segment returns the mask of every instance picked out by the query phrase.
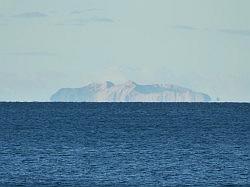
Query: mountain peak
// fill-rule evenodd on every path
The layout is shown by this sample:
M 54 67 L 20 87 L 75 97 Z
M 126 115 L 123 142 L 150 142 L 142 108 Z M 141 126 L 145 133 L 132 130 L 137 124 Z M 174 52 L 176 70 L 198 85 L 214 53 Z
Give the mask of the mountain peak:
M 105 81 L 103 82 L 99 82 L 99 83 L 97 82 L 93 82 L 87 85 L 88 87 L 97 88 L 95 89 L 102 88 L 100 89 L 112 88 L 110 87 L 115 86 L 113 85 L 115 84 L 110 81 Z
M 138 84 L 132 81 L 128 81 L 122 84 L 116 85 L 110 81 L 106 81 L 102 83 L 92 83 L 84 87 L 75 89 L 61 89 L 57 92 L 51 97 L 51 101 L 58 102 L 58 101 L 63 102 L 208 102 L 212 100 L 208 95 L 198 92 L 193 91 L 189 89 L 174 85 L 168 84 L 164 84 L 142 85 Z
M 124 85 L 129 86 L 137 86 L 138 84 L 133 81 L 130 80 L 126 82 L 125 81 Z
M 114 86 L 114 83 L 110 81 L 106 81 L 102 83 L 102 87 L 105 88 L 110 88 Z

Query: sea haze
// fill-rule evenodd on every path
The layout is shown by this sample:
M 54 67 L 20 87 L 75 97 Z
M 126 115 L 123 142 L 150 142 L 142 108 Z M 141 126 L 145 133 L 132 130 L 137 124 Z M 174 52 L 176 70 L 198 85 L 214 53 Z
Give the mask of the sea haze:
M 26 186 L 49 185 L 89 186 L 108 185 L 112 186 L 123 185 L 141 186 L 194 185 L 202 186 L 231 185 L 250 185 L 249 167 L 250 159 L 250 104 L 211 103 L 98 103 L 0 103 L 0 186 L 22 185 Z

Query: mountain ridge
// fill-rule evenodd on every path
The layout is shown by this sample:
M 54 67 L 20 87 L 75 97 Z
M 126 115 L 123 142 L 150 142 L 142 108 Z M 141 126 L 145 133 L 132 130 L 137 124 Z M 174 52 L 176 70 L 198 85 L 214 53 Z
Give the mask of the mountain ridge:
M 106 81 L 101 83 L 96 83 L 94 82 L 82 87 L 78 88 L 62 88 L 52 95 L 50 99 L 53 102 L 210 102 L 212 98 L 208 95 L 200 92 L 193 91 L 190 89 L 175 85 L 171 84 L 148 84 L 150 85 L 140 84 L 132 81 L 128 81 L 122 84 L 115 84 L 110 81 Z

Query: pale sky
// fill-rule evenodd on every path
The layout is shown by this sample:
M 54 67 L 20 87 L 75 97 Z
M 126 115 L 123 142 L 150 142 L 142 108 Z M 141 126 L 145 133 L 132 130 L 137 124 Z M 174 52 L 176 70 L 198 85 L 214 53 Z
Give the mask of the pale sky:
M 50 96 L 58 89 L 64 87 L 80 87 L 90 82 L 100 82 L 108 80 L 118 83 L 130 80 L 140 83 L 172 83 L 206 93 L 214 98 L 218 97 L 224 101 L 243 101 L 250 102 L 250 0 L 245 0 L 0 0 L 0 101 L 48 101 Z

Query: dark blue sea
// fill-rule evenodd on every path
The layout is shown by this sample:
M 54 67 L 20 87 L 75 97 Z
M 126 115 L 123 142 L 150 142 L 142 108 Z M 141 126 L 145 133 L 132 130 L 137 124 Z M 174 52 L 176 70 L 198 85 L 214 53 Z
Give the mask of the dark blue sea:
M 218 103 L 111 103 L 0 103 L 0 186 L 143 186 L 181 186 L 185 185 L 196 186 L 250 186 L 250 104 Z

